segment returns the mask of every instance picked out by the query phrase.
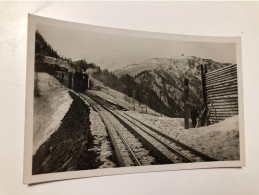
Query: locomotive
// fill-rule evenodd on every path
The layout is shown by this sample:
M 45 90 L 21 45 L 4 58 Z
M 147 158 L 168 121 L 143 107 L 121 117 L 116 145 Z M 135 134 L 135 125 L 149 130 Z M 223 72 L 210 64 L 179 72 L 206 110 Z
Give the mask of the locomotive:
M 35 71 L 38 72 L 46 72 L 50 74 L 50 75 L 54 75 L 60 82 L 69 88 L 82 92 L 87 91 L 85 90 L 89 88 L 89 83 L 88 79 L 89 79 L 88 75 L 85 73 L 81 73 L 80 69 L 73 72 L 74 71 L 69 64 L 68 62 L 63 60 L 54 58 L 55 57 L 45 56 L 39 53 L 35 55 Z
M 63 84 L 69 88 L 73 89 L 77 91 L 83 92 L 87 90 L 85 89 L 88 89 L 88 76 L 86 73 L 74 72 L 76 73 L 70 72 L 69 72 L 66 70 L 55 71 L 55 77 Z

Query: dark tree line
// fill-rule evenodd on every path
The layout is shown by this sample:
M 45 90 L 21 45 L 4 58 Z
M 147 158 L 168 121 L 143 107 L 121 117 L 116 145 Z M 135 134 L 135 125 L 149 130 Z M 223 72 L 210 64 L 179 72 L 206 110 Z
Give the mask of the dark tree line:
M 48 56 L 64 60 L 64 61 L 68 61 L 72 66 L 72 60 L 71 58 L 67 58 L 59 55 L 57 52 L 57 51 L 54 50 L 51 45 L 47 43 L 42 35 L 37 31 L 36 30 L 35 45 L 35 54 L 40 54 L 44 56 Z
M 45 56 L 50 56 L 56 58 L 60 58 L 60 57 L 54 49 L 48 44 L 40 33 L 36 31 L 35 44 L 35 53 L 37 54 L 41 54 Z
M 176 117 L 182 114 L 181 111 L 180 107 L 176 104 L 174 100 L 165 94 L 162 95 L 167 98 L 169 106 L 168 108 L 161 99 L 152 88 L 151 86 L 147 86 L 143 83 L 137 83 L 136 78 L 140 75 L 137 75 L 133 77 L 127 74 L 120 77 L 118 77 L 111 72 L 110 73 L 107 69 L 103 70 L 101 70 L 99 66 L 96 71 L 97 72 L 93 73 L 93 77 L 100 81 L 111 88 L 121 92 L 132 98 L 136 99 L 139 102 L 148 105 L 150 108 L 167 116 L 174 117 Z

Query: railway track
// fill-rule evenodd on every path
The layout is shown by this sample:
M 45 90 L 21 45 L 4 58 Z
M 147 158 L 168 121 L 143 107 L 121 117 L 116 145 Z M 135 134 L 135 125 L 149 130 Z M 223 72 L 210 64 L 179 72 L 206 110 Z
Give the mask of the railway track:
M 133 123 L 144 131 L 146 131 L 150 134 L 156 137 L 160 140 L 163 141 L 169 145 L 174 148 L 175 152 L 179 154 L 180 157 L 184 156 L 186 156 L 182 158 L 188 158 L 190 162 L 212 161 L 216 161 L 217 160 L 213 158 L 179 141 L 149 126 L 137 119 L 131 116 L 126 113 L 117 113 L 119 114 L 123 117 L 129 121 Z
M 155 150 L 154 148 L 150 149 L 145 147 L 139 140 L 110 113 L 107 110 L 90 98 L 80 94 L 81 98 L 85 99 L 94 109 L 94 110 L 98 112 L 102 120 L 106 127 L 116 155 L 118 160 L 119 166 L 125 167 L 130 166 L 138 166 L 145 165 L 158 164 L 163 163 L 161 164 L 169 163 L 169 160 L 164 157 L 162 153 L 160 154 L 156 153 L 155 155 L 151 151 Z
M 126 109 L 119 109 L 111 102 L 87 92 L 88 101 L 90 101 L 94 104 L 98 105 L 100 113 L 104 112 L 108 113 L 109 117 L 113 117 L 127 129 L 133 135 L 142 142 L 144 146 L 153 152 L 160 163 L 161 164 L 188 163 L 193 162 L 213 161 L 217 161 L 216 160 L 203 153 L 196 150 L 190 147 L 155 129 L 149 126 L 137 119 L 122 111 Z M 143 164 L 140 163 L 138 166 Z

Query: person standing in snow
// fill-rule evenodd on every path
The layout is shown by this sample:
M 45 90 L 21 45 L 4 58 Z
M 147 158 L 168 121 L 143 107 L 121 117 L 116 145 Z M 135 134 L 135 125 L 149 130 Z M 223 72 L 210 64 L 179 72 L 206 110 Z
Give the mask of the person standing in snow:
M 198 112 L 194 105 L 193 106 L 193 107 L 191 111 L 191 115 L 192 123 L 193 128 L 195 128 L 197 123 L 197 119 L 199 116 L 198 117 Z

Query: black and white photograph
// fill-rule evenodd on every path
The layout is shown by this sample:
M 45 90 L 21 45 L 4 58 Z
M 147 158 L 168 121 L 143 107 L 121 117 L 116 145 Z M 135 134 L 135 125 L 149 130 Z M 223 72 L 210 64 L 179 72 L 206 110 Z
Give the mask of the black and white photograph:
M 116 29 L 54 20 L 29 14 L 28 33 L 26 104 L 25 149 L 24 169 L 25 173 L 25 183 L 30 183 L 84 177 L 143 172 L 201 168 L 228 167 L 240 167 L 244 165 L 243 120 L 243 95 L 242 91 L 240 37 L 210 37 L 179 35 Z

